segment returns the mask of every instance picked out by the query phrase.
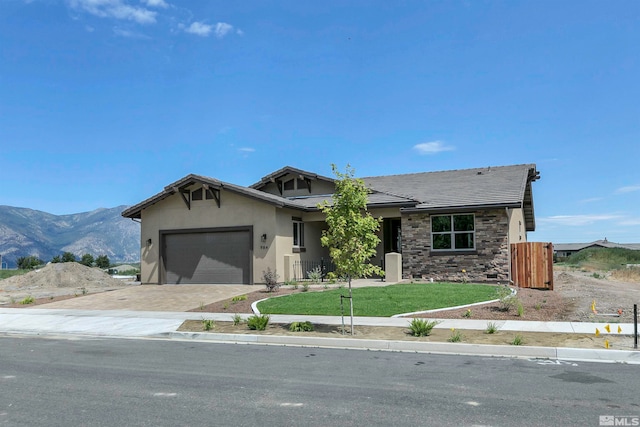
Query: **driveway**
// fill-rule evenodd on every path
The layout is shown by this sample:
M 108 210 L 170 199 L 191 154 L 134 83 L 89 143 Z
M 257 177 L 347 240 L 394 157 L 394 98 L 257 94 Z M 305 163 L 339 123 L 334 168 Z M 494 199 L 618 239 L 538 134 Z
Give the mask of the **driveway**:
M 171 311 L 182 312 L 215 302 L 229 299 L 235 296 L 249 293 L 258 290 L 264 289 L 264 285 L 141 285 L 64 300 L 36 306 L 33 309 L 73 309 L 96 310 L 124 310 L 147 311 Z

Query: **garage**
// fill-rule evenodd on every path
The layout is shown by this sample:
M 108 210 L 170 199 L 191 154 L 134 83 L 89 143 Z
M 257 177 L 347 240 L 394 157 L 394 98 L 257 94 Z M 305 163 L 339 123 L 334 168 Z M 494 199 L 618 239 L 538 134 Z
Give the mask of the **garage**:
M 163 283 L 168 284 L 251 284 L 252 233 L 250 227 L 229 229 L 162 232 L 163 258 Z

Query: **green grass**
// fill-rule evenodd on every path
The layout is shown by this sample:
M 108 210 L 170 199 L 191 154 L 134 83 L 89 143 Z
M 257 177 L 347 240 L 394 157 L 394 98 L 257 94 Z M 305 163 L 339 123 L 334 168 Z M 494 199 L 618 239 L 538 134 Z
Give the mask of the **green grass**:
M 4 269 L 6 270 L 0 270 L 0 280 L 8 278 L 13 276 L 25 274 L 32 270 L 19 270 L 21 269 L 14 270 L 10 270 Z
M 487 285 L 450 283 L 430 283 L 426 284 L 408 284 L 392 285 L 384 287 L 369 287 L 353 289 L 354 316 L 368 316 L 387 317 L 396 314 L 427 310 L 461 305 L 495 299 L 496 295 L 496 287 Z M 348 289 L 337 289 L 318 292 L 300 293 L 269 299 L 258 304 L 258 308 L 261 313 L 272 314 L 329 315 L 340 315 L 340 295 L 348 295 Z M 349 300 L 344 298 L 345 313 L 349 312 Z

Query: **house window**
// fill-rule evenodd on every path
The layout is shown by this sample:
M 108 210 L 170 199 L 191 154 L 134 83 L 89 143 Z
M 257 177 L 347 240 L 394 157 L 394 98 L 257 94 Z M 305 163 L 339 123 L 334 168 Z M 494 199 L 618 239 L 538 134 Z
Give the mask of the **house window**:
M 294 179 L 290 179 L 290 180 L 284 182 L 284 190 L 288 191 L 293 190 L 294 190 L 295 181 Z
M 466 250 L 471 250 L 475 249 L 475 219 L 473 214 L 466 214 L 462 215 L 440 215 L 431 217 L 431 221 L 432 231 L 431 235 L 432 239 L 432 250 L 437 251 Z
M 213 195 L 212 195 L 211 191 L 205 191 L 201 188 L 198 189 L 191 192 L 191 200 L 194 201 L 198 201 L 203 200 L 203 192 L 207 201 L 213 199 Z
M 203 191 L 201 187 L 200 189 L 199 189 L 192 191 L 191 196 L 192 201 L 201 200 L 203 200 Z
M 304 247 L 304 224 L 303 222 L 298 220 L 294 220 L 293 223 L 293 246 L 296 247 Z

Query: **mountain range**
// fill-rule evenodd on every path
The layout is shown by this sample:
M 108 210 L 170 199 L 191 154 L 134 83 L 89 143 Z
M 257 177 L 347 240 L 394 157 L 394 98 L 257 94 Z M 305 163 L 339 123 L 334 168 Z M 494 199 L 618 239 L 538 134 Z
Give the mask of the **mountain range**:
M 46 262 L 51 260 L 54 256 L 67 252 L 75 254 L 78 258 L 87 253 L 94 256 L 107 255 L 111 262 L 138 262 L 140 258 L 140 224 L 121 216 L 121 212 L 128 206 L 120 206 L 112 208 L 101 208 L 88 212 L 64 215 L 56 215 L 32 209 L 0 205 L 0 251 L 3 267 L 16 267 L 16 260 L 20 257 L 34 255 Z

